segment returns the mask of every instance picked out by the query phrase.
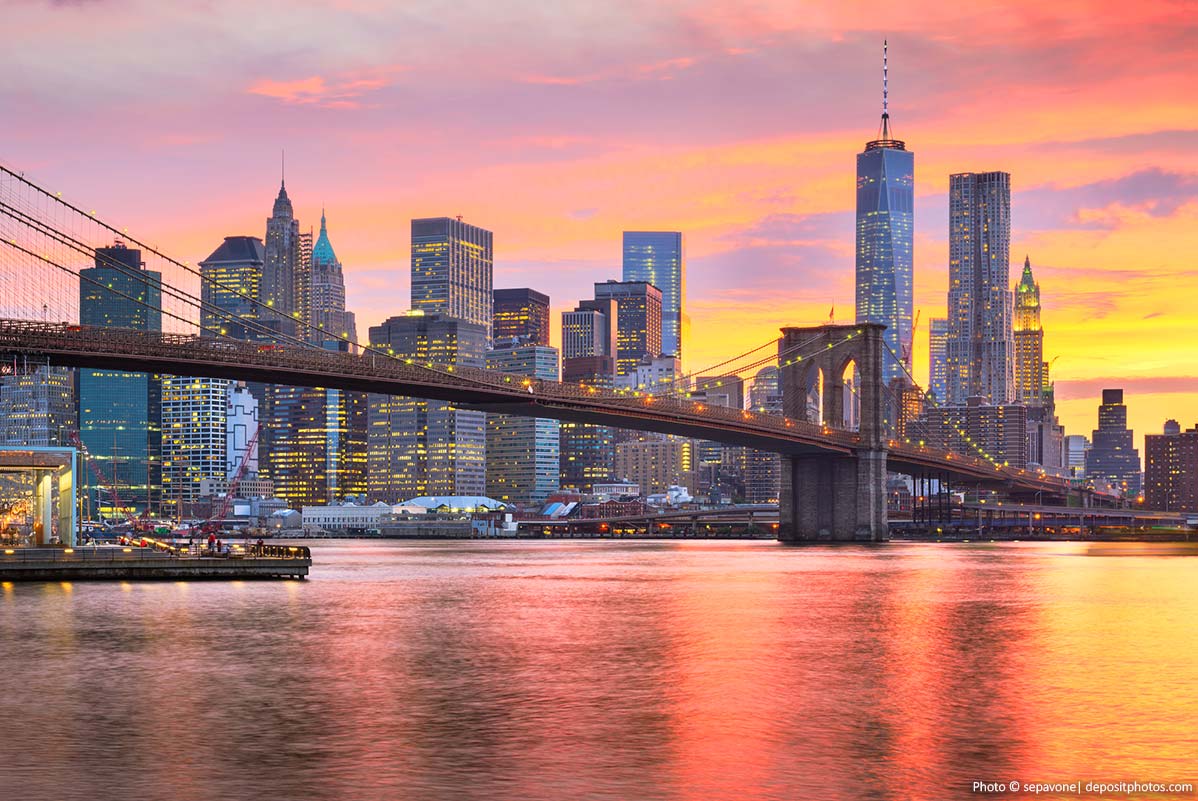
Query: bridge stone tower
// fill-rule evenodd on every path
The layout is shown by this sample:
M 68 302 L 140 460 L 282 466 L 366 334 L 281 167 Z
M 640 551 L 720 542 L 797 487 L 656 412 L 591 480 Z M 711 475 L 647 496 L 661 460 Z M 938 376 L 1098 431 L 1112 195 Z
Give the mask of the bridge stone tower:
M 783 410 L 787 417 L 821 423 L 832 429 L 845 429 L 845 373 L 850 364 L 855 367 L 855 391 L 860 403 L 858 440 L 847 454 L 827 451 L 782 456 L 779 539 L 786 541 L 884 541 L 887 537 L 885 404 L 883 394 L 884 324 L 856 324 L 783 329 L 779 346 Z M 820 400 L 822 420 L 808 401 L 812 394 Z M 801 354 L 801 360 L 786 363 Z

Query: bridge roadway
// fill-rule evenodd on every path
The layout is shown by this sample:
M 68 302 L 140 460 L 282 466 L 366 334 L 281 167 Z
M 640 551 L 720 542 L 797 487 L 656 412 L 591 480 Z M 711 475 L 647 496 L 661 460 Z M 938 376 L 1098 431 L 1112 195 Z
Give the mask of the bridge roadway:
M 786 456 L 814 454 L 853 455 L 860 442 L 858 434 L 815 423 L 721 407 L 680 398 L 606 390 L 587 385 L 541 381 L 477 368 L 424 363 L 368 352 L 363 355 L 205 337 L 0 318 L 0 353 L 7 362 L 25 360 L 78 368 L 113 369 L 339 389 L 447 401 L 463 408 L 673 434 L 749 447 Z M 1069 494 L 1068 482 L 1028 471 L 997 467 L 980 458 L 891 440 L 887 449 L 887 466 L 892 472 L 927 474 L 973 485 L 983 485 L 1015 494 L 1043 493 L 1045 497 L 1064 498 Z

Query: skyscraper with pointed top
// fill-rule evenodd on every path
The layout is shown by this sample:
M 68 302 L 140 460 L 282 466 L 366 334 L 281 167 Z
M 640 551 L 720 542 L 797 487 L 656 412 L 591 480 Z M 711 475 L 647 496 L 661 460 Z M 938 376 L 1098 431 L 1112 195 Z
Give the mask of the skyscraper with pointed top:
M 856 240 L 856 318 L 858 322 L 880 323 L 887 326 L 883 336 L 891 352 L 884 355 L 883 376 L 887 382 L 904 374 L 904 364 L 910 370 L 913 305 L 913 246 L 914 154 L 907 150 L 904 142 L 893 137 L 888 112 L 888 78 L 887 45 L 884 41 L 883 60 L 883 98 L 879 137 L 866 143 L 865 150 L 857 155 Z
M 307 321 L 312 327 L 312 337 L 320 337 L 320 332 L 325 332 L 332 339 L 344 337 L 356 342 L 356 325 L 353 313 L 346 310 L 346 294 L 342 264 L 338 259 L 329 239 L 326 214 L 322 208 L 320 231 L 308 260 L 308 291 L 305 305 L 308 310 Z
M 265 322 L 279 329 L 281 333 L 294 336 L 296 329 L 292 316 L 302 305 L 297 295 L 297 283 L 300 279 L 301 260 L 299 223 L 295 216 L 291 201 L 287 194 L 283 179 L 270 216 L 267 221 L 263 270 L 260 288 L 262 302 L 279 312 L 279 317 Z
M 1048 384 L 1043 352 L 1043 329 L 1041 322 L 1040 288 L 1034 279 L 1030 263 L 1030 257 L 1026 257 L 1021 278 L 1015 289 L 1014 302 L 1013 331 L 1015 350 L 1015 363 L 1016 401 L 1029 406 L 1043 405 Z

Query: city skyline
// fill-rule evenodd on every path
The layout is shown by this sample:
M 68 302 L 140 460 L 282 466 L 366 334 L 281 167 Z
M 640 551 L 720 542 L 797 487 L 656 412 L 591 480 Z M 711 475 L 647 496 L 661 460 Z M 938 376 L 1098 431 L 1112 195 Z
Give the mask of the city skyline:
M 1198 393 L 1184 347 L 1194 314 L 1170 284 L 1187 280 L 1198 189 L 1193 128 L 1175 83 L 1195 66 L 1191 49 L 1160 47 L 1161 37 L 1191 34 L 1195 23 L 1162 4 L 1105 16 L 1029 8 L 999 18 L 995 44 L 977 44 L 959 13 L 925 8 L 920 35 L 888 9 L 869 21 L 869 29 L 829 8 L 823 22 L 798 23 L 785 9 L 763 9 L 753 23 L 728 23 L 724 6 L 710 4 L 689 14 L 663 9 L 643 36 L 606 28 L 595 53 L 558 52 L 580 15 L 566 13 L 522 64 L 504 60 L 485 78 L 472 59 L 458 60 L 460 93 L 495 92 L 478 117 L 491 121 L 490 102 L 530 113 L 503 115 L 504 126 L 465 154 L 452 137 L 435 140 L 398 123 L 392 110 L 420 96 L 420 80 L 437 57 L 416 47 L 408 64 L 390 71 L 379 46 L 353 57 L 323 40 L 304 43 L 321 56 L 308 62 L 266 59 L 280 43 L 255 44 L 209 77 L 187 77 L 203 92 L 184 110 L 155 95 L 150 78 L 130 82 L 116 103 L 100 85 L 131 65 L 83 35 L 105 3 L 13 11 L 14 22 L 35 30 L 53 21 L 60 40 L 101 66 L 64 90 L 59 65 L 35 73 L 20 52 L 1 57 L 21 94 L 0 86 L 0 97 L 34 98 L 63 122 L 50 137 L 21 128 L 0 141 L 0 157 L 136 230 L 151 231 L 165 249 L 193 262 L 228 234 L 261 235 L 262 201 L 278 187 L 278 150 L 286 147 L 291 196 L 300 220 L 315 220 L 322 203 L 336 211 L 338 254 L 346 260 L 347 306 L 358 313 L 361 330 L 406 309 L 407 247 L 400 219 L 458 213 L 496 233 L 496 285 L 538 287 L 554 298 L 554 343 L 560 312 L 588 296 L 592 282 L 619 277 L 620 232 L 641 229 L 683 230 L 688 242 L 688 312 L 693 321 L 686 368 L 699 369 L 776 334 L 778 325 L 825 320 L 829 305 L 852 307 L 852 158 L 877 125 L 877 45 L 889 37 L 896 135 L 918 144 L 914 304 L 925 320 L 942 315 L 947 269 L 947 175 L 966 169 L 996 169 L 1012 173 L 1012 252 L 1036 254 L 1037 277 L 1045 289 L 1046 358 L 1061 357 L 1054 370 L 1061 421 L 1074 433 L 1094 427 L 1094 402 L 1103 386 L 1124 386 L 1137 439 L 1171 417 L 1184 420 Z M 108 125 L 71 125 L 104 105 L 137 104 L 144 130 L 132 139 Z M 261 120 L 236 134 L 200 119 L 225 101 Z M 978 79 L 992 91 L 1020 89 L 1001 116 L 977 114 Z M 235 15 L 219 8 L 213 19 L 213 53 L 228 53 Z M 165 32 L 185 23 L 179 13 L 163 8 L 144 23 Z M 686 125 L 720 102 L 740 121 Z M 585 110 L 598 99 L 622 112 L 619 130 Z M 926 377 L 926 330 L 914 335 L 916 376 Z M 151 176 L 187 183 L 188 192 L 149 192 Z M 119 160 L 83 160 L 73 154 L 86 139 L 86 151 L 111 150 Z M 627 115 L 648 101 L 677 107 L 668 126 L 666 110 Z M 722 76 L 729 87 L 705 98 L 695 88 Z M 683 19 L 711 37 L 682 37 L 673 23 Z M 616 52 L 632 65 L 590 69 Z M 1089 66 L 1098 56 L 1118 62 L 1098 75 Z M 301 4 L 295 13 L 311 20 L 324 13 Z M 359 21 L 374 13 L 352 7 L 344 17 Z M 1101 133 L 1081 124 L 1101 117 Z M 388 156 L 398 135 L 405 152 Z M 436 184 L 417 179 L 436 171 Z

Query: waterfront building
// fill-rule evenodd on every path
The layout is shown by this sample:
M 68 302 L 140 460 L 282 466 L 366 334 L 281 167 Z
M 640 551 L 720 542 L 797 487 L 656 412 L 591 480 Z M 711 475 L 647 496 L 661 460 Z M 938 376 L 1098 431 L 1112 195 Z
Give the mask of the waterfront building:
M 74 371 L 69 368 L 27 364 L 18 366 L 16 372 L 0 377 L 0 445 L 34 447 L 72 446 L 70 433 L 76 428 L 75 383 Z
M 229 380 L 167 375 L 162 378 L 161 410 L 162 416 L 162 488 L 164 512 L 176 515 L 195 515 L 194 506 L 202 495 L 201 484 L 205 479 L 221 479 L 226 477 L 228 460 L 226 432 L 230 392 L 233 382 Z
M 949 333 L 949 322 L 947 318 L 934 318 L 929 321 L 929 390 L 935 403 L 940 404 L 947 402 L 947 344 Z
M 905 373 L 898 359 L 909 359 L 912 346 L 914 191 L 914 154 L 906 149 L 905 143 L 892 136 L 889 117 L 886 48 L 884 43 L 882 113 L 878 138 L 866 143 L 864 151 L 857 155 L 856 186 L 856 320 L 860 323 L 879 323 L 888 326 L 882 335 L 890 350 L 883 355 L 883 381 L 887 384 Z
M 560 425 L 560 489 L 584 493 L 592 492 L 595 485 L 610 482 L 614 469 L 615 428 L 568 421 L 562 421 Z M 609 355 L 591 355 L 562 360 L 562 382 L 580 383 L 604 389 L 611 389 L 615 358 Z
M 624 231 L 623 236 L 622 282 L 643 282 L 654 285 L 662 294 L 660 353 L 682 359 L 682 341 L 685 328 L 685 263 L 682 233 L 669 231 Z
M 549 346 L 550 328 L 550 296 L 529 288 L 508 288 L 493 290 L 492 338 L 495 343 L 517 341 L 525 344 Z
M 102 474 L 117 486 L 124 509 L 114 509 L 109 486 L 102 493 L 90 473 L 80 480 L 99 513 L 109 517 L 129 511 L 159 510 L 161 499 L 161 383 L 159 375 L 111 369 L 83 369 L 77 370 L 80 438 Z M 161 332 L 161 273 L 144 269 L 140 250 L 128 248 L 119 242 L 112 246 L 95 249 L 95 267 L 80 269 L 80 321 L 83 325 Z
M 670 486 L 684 486 L 692 495 L 695 491 L 695 478 L 693 444 L 691 440 L 680 437 L 647 437 L 618 443 L 615 447 L 615 470 L 619 480 L 638 485 L 643 495 L 648 495 L 667 491 Z
M 1088 480 L 1106 483 L 1130 497 L 1137 497 L 1141 490 L 1141 466 L 1139 452 L 1133 445 L 1133 432 L 1127 426 L 1127 408 L 1123 401 L 1123 389 L 1103 389 L 1102 402 L 1098 411 L 1098 428 L 1092 431 L 1091 446 L 1086 455 L 1085 473 Z
M 393 501 L 423 495 L 484 495 L 486 490 L 485 471 L 486 426 L 484 412 L 458 409 L 445 402 L 371 394 L 369 398 L 368 433 L 368 495 L 373 500 Z M 484 367 L 487 347 L 487 329 L 484 325 L 415 310 L 392 318 L 370 329 L 370 345 L 398 357 L 445 365 Z
M 966 404 L 928 407 L 920 424 L 911 430 L 932 445 L 987 460 L 1003 466 L 1021 469 L 1027 467 L 1027 407 L 1021 404 L 989 404 L 981 397 L 971 397 Z
M 656 357 L 662 354 L 662 293 L 657 287 L 645 282 L 626 282 L 608 281 L 595 284 L 595 299 L 599 301 L 612 300 L 616 301 L 616 346 L 615 359 L 617 376 L 624 376 L 634 372 L 644 357 Z
M 970 397 L 981 397 L 991 404 L 1002 405 L 1015 400 L 1012 294 L 1009 288 L 1010 204 L 1010 174 L 1003 172 L 953 174 L 950 178 L 949 284 L 948 301 L 949 336 L 946 345 L 946 365 L 947 403 L 955 405 L 965 404 Z
M 557 420 L 488 413 L 486 443 L 486 495 L 509 504 L 541 504 L 560 489 L 560 429 Z M 497 372 L 547 381 L 558 381 L 560 376 L 558 350 L 550 346 L 521 344 L 517 341 L 508 341 L 486 355 L 486 367 Z
M 1198 511 L 1198 425 L 1183 432 L 1176 420 L 1168 420 L 1164 425 L 1162 434 L 1145 436 L 1145 461 L 1144 494 L 1145 507 L 1152 510 L 1193 513 Z
M 491 231 L 464 222 L 459 218 L 440 217 L 411 220 L 411 309 L 430 315 L 440 315 L 484 327 L 487 346 L 492 342 L 493 261 L 493 236 Z
M 255 340 L 261 337 L 252 328 L 262 316 L 256 303 L 261 297 L 265 253 L 262 239 L 250 236 L 229 236 L 205 259 L 198 263 L 202 277 L 201 296 L 204 306 L 201 312 L 202 336 L 220 335 L 245 340 Z

